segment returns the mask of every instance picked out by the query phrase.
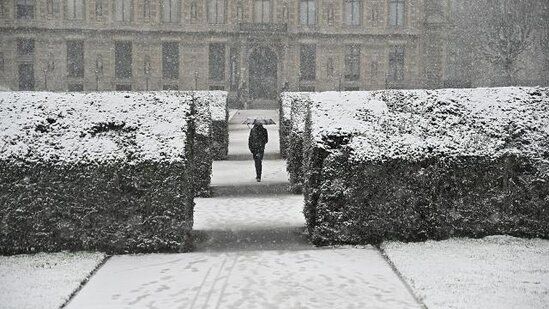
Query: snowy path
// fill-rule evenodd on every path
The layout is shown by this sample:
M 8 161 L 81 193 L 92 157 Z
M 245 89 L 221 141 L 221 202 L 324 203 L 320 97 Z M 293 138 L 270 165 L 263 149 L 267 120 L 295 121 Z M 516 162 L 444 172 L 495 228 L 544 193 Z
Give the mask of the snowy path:
M 418 304 L 405 285 L 377 249 L 369 246 L 361 248 L 314 248 L 304 236 L 305 222 L 302 212 L 304 196 L 288 194 L 288 180 L 284 161 L 280 159 L 279 149 L 278 126 L 268 126 L 269 140 L 266 149 L 262 182 L 256 183 L 253 162 L 247 148 L 248 127 L 240 124 L 247 117 L 258 116 L 271 117 L 278 123 L 277 111 L 234 111 L 230 126 L 229 160 L 214 162 L 212 178 L 213 198 L 196 198 L 194 231 L 196 247 L 195 253 L 116 256 L 111 258 L 69 304 L 68 308 L 289 308 L 419 308 Z

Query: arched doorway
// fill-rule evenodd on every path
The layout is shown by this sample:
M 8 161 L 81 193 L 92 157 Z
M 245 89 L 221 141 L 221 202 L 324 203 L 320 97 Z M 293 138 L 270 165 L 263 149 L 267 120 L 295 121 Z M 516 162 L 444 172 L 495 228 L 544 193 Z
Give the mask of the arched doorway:
M 259 47 L 254 49 L 249 58 L 249 94 L 251 99 L 265 99 L 272 100 L 277 98 L 277 65 L 278 63 L 277 56 L 271 49 L 264 47 Z

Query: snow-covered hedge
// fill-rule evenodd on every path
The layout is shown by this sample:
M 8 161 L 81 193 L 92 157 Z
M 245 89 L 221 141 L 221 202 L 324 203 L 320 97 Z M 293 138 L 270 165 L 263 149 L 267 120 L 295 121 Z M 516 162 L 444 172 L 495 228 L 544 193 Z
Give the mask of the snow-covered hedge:
M 191 164 L 193 129 L 190 104 L 176 93 L 64 93 L 6 92 L 0 94 L 0 200 L 0 253 L 66 250 L 100 250 L 108 252 L 140 252 L 164 250 L 185 250 L 190 244 L 189 235 L 193 221 L 193 196 Z
M 228 152 L 229 135 L 228 124 L 229 119 L 228 106 L 228 93 L 224 91 L 199 91 L 197 94 L 210 102 L 211 115 L 212 119 L 212 140 L 213 158 L 216 160 L 222 160 L 227 158 Z
M 292 110 L 292 106 L 299 103 L 303 98 L 307 97 L 311 93 L 293 92 L 282 92 L 279 97 L 279 117 L 280 121 L 279 128 L 279 132 L 280 150 L 282 158 L 287 158 L 288 154 L 289 142 L 290 131 L 292 124 L 291 116 Z
M 301 192 L 303 177 L 303 166 L 302 162 L 303 154 L 303 134 L 305 127 L 305 122 L 307 115 L 308 107 L 310 103 L 310 93 L 294 93 L 293 95 L 290 112 L 290 119 L 287 140 L 287 147 L 286 151 L 287 157 L 287 170 L 289 174 L 291 190 L 296 193 Z
M 213 123 L 211 111 L 211 104 L 215 101 L 215 97 L 208 92 L 184 92 L 174 93 L 184 98 L 185 102 L 191 106 L 193 115 L 195 115 L 193 123 L 195 127 L 191 132 L 194 132 L 193 138 L 193 158 L 192 162 L 193 172 L 193 185 L 195 196 L 209 196 L 212 170 L 213 156 L 213 144 L 212 133 Z
M 390 239 L 409 241 L 446 238 L 452 236 L 479 236 L 491 234 L 506 234 L 549 238 L 549 90 L 545 88 L 492 88 L 488 89 L 460 89 L 327 93 L 313 94 L 304 136 L 305 192 L 306 197 L 305 214 L 312 239 L 317 244 L 352 243 L 370 243 Z

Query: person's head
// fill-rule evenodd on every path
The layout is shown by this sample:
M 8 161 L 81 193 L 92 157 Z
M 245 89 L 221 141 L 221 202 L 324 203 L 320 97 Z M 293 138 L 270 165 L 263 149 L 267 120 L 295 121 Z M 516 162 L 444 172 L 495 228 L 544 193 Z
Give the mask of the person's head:
M 255 119 L 253 123 L 254 127 L 261 127 L 262 125 L 261 121 L 260 121 L 256 119 Z

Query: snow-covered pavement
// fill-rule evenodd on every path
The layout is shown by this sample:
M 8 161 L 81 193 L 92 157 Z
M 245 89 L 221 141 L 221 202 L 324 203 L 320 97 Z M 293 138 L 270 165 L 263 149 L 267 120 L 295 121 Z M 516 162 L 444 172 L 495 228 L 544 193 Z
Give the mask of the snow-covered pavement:
M 105 254 L 99 253 L 63 253 L 42 253 L 30 255 L 4 256 L 0 257 L 0 309 L 18 309 L 31 308 L 50 309 L 58 308 L 66 302 L 74 291 L 78 289 L 82 283 L 105 258 Z
M 469 308 L 549 308 L 549 240 L 515 238 L 508 236 L 493 236 L 482 239 L 453 239 L 442 241 L 429 241 L 422 243 L 411 243 L 407 244 L 395 242 L 387 243 L 383 246 L 387 255 L 415 292 L 429 309 Z
M 111 258 L 67 308 L 256 308 L 419 308 L 414 299 L 377 250 L 370 247 L 365 248 L 317 249 L 298 251 L 254 251 L 219 253 L 192 253 L 188 254 L 120 256 Z

